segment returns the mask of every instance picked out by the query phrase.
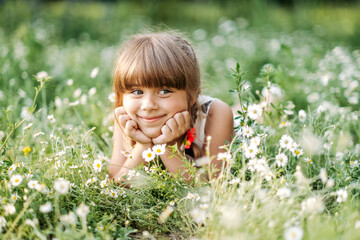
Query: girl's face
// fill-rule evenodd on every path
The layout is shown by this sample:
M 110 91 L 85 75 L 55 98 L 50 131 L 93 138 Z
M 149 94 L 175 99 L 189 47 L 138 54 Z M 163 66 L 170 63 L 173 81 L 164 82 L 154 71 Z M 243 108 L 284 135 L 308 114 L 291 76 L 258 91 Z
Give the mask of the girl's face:
M 138 86 L 134 86 L 123 93 L 123 107 L 131 119 L 135 121 L 142 132 L 150 138 L 158 137 L 161 133 L 161 127 L 165 124 L 167 120 L 173 117 L 176 113 L 188 110 L 188 104 L 186 91 L 173 88 L 162 87 L 160 88 L 147 88 Z

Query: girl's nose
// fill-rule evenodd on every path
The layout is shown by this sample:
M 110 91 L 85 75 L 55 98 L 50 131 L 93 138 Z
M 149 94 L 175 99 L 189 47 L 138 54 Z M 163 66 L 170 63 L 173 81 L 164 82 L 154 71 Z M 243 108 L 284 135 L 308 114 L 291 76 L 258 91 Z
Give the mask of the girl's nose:
M 158 108 L 158 105 L 157 105 L 155 97 L 149 94 L 149 95 L 143 97 L 142 106 L 141 104 L 141 109 L 145 111 L 153 110 Z

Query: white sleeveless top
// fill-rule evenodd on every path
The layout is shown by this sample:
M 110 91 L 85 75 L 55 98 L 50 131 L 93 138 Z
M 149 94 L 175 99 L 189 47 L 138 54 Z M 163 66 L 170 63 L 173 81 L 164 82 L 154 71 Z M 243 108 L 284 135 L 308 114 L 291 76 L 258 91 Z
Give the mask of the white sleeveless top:
M 199 103 L 201 107 L 201 111 L 199 112 L 194 125 L 196 136 L 194 140 L 194 143 L 201 149 L 202 149 L 205 141 L 205 127 L 208 114 L 213 98 L 208 96 L 200 95 L 198 99 Z M 184 144 L 182 144 L 180 148 L 181 152 L 185 150 Z
M 203 146 L 205 141 L 205 127 L 208 114 L 213 98 L 212 98 L 208 96 L 200 95 L 198 99 L 202 112 L 201 110 L 199 114 L 194 125 L 194 126 L 196 132 L 196 136 L 194 140 L 194 143 L 202 149 Z

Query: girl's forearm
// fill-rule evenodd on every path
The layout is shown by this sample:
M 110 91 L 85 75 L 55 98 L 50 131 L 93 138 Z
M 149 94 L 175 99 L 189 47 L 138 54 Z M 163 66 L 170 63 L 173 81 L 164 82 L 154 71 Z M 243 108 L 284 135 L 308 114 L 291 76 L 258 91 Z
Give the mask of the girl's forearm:
M 126 159 L 124 163 L 121 167 L 120 169 L 113 177 L 116 181 L 120 182 L 127 181 L 123 177 L 131 170 L 137 167 L 141 164 L 147 163 L 143 159 L 142 155 L 143 151 L 147 149 L 153 145 L 149 144 L 144 144 L 136 143 L 130 154 L 130 156 Z

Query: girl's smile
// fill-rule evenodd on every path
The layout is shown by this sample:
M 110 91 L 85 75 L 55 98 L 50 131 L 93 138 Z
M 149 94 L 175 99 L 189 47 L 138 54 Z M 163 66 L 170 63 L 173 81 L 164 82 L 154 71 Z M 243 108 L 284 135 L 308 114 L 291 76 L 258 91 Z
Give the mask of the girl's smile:
M 161 127 L 165 125 L 166 121 L 173 117 L 176 113 L 188 110 L 187 96 L 186 91 L 173 88 L 161 87 L 147 88 L 139 86 L 134 86 L 123 94 L 123 107 L 131 119 L 135 121 L 142 132 L 150 138 L 155 138 L 161 134 Z

